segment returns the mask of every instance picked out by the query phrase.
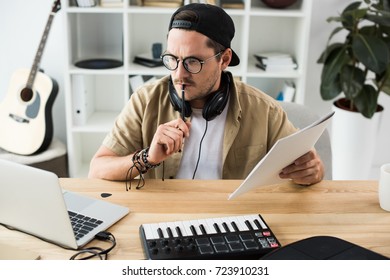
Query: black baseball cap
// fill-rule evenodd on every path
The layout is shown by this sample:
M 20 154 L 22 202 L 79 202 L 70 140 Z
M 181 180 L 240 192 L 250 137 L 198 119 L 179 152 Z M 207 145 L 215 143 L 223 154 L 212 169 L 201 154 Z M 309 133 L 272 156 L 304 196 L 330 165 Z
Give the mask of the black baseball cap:
M 193 30 L 199 32 L 220 44 L 226 48 L 231 48 L 231 42 L 235 33 L 235 29 L 233 21 L 229 15 L 221 8 L 217 6 L 209 4 L 192 3 L 181 7 L 172 15 L 169 26 L 169 30 L 176 28 Z M 192 11 L 198 16 L 194 22 L 183 20 L 174 20 L 175 16 L 182 11 Z M 236 53 L 232 49 L 232 57 L 229 66 L 235 66 L 239 64 L 240 60 Z

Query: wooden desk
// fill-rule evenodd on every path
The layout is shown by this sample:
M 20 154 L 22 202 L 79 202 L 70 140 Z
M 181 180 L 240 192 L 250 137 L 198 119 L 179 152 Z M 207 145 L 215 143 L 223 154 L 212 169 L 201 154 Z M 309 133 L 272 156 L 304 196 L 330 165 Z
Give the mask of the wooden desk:
M 237 180 L 210 181 L 160 180 L 147 180 L 143 189 L 126 192 L 124 183 L 99 180 L 60 178 L 63 188 L 99 198 L 102 192 L 108 192 L 113 195 L 104 200 L 124 205 L 130 208 L 131 213 L 108 230 L 115 235 L 118 244 L 110 255 L 110 259 L 144 259 L 139 233 L 139 226 L 144 223 L 148 223 L 249 214 L 261 214 L 283 245 L 312 236 L 321 235 L 332 235 L 357 244 L 384 255 L 390 258 L 390 213 L 383 210 L 379 206 L 376 181 L 325 181 L 310 187 L 302 187 L 287 183 L 276 186 L 269 186 L 255 189 L 231 201 L 227 200 L 228 195 L 238 187 L 241 181 Z M 45 242 L 28 235 L 0 227 L 0 239 L 40 253 L 42 259 L 68 259 L 74 252 Z M 93 241 L 92 244 L 106 248 L 109 244 Z

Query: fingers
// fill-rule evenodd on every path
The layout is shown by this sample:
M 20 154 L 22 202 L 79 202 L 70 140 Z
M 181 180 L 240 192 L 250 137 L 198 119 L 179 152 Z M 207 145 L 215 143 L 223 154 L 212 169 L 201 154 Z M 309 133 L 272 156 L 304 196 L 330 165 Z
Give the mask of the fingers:
M 187 137 L 189 137 L 189 133 L 190 123 L 185 123 L 182 119 L 179 119 L 172 121 L 165 124 L 161 128 L 164 135 L 164 136 L 169 137 L 164 140 L 171 142 L 175 148 L 174 147 L 174 152 L 177 152 L 181 147 L 183 143 L 183 139 Z M 159 143 L 161 144 L 165 144 L 163 140 L 163 143 Z
M 183 137 L 187 138 L 188 136 L 189 138 L 189 132 L 191 125 L 191 123 L 189 122 L 185 122 L 181 119 L 177 119 L 179 120 L 176 120 L 171 123 L 172 122 L 165 124 L 165 125 L 174 127 L 178 129 L 183 133 Z
M 183 143 L 184 135 L 183 131 L 178 127 L 173 127 L 165 125 L 163 125 L 158 128 L 156 134 L 159 134 L 159 139 L 158 137 L 157 143 L 166 147 L 166 150 L 167 154 L 171 154 L 178 151 L 181 147 Z
M 316 167 L 306 169 L 298 170 L 288 173 L 282 173 L 281 172 L 280 177 L 284 179 L 291 179 L 294 183 L 304 185 L 310 185 L 318 182 L 321 181 L 321 174 L 318 168 Z
M 169 156 L 181 150 L 182 146 L 184 142 L 184 138 L 189 136 L 190 123 L 185 123 L 182 119 L 178 119 L 173 121 L 160 125 L 158 127 L 152 141 L 149 151 L 149 156 L 148 160 L 154 163 L 159 163 L 165 160 Z
M 290 165 L 284 168 L 280 174 L 279 174 L 281 178 L 286 179 L 291 179 L 295 183 L 304 185 L 308 185 L 316 183 L 322 180 L 324 173 L 324 169 L 323 164 L 321 160 L 315 151 L 316 150 L 312 150 L 296 160 Z

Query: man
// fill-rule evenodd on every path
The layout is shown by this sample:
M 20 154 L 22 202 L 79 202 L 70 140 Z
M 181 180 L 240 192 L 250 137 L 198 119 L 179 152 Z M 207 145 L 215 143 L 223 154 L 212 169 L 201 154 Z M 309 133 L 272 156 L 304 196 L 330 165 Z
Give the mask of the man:
M 133 93 L 129 101 L 117 119 L 114 127 L 92 159 L 89 176 L 111 180 L 124 180 L 133 178 L 140 173 L 147 178 L 228 179 L 244 179 L 277 140 L 296 131 L 279 105 L 274 99 L 254 88 L 234 79 L 226 69 L 239 64 L 239 58 L 230 46 L 235 32 L 233 20 L 220 7 L 204 4 L 190 4 L 178 9 L 171 18 L 167 40 L 167 48 L 162 57 L 165 66 L 172 74 L 144 87 Z M 324 174 L 323 164 L 314 149 L 282 170 L 279 177 L 293 180 L 297 184 L 309 185 L 321 181 Z

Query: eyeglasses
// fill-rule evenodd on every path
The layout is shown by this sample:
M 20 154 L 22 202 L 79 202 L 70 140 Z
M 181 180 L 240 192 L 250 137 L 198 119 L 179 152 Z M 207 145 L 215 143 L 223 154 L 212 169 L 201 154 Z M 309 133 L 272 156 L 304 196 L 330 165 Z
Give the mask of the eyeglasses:
M 181 60 L 185 69 L 189 72 L 193 74 L 195 74 L 199 73 L 202 69 L 203 64 L 209 60 L 218 56 L 224 52 L 222 51 L 221 51 L 216 54 L 204 60 L 201 60 L 195 57 L 187 57 L 182 60 Z M 171 54 L 165 54 L 161 56 L 164 65 L 168 70 L 173 71 L 177 69 L 179 64 L 180 59 L 175 56 Z

